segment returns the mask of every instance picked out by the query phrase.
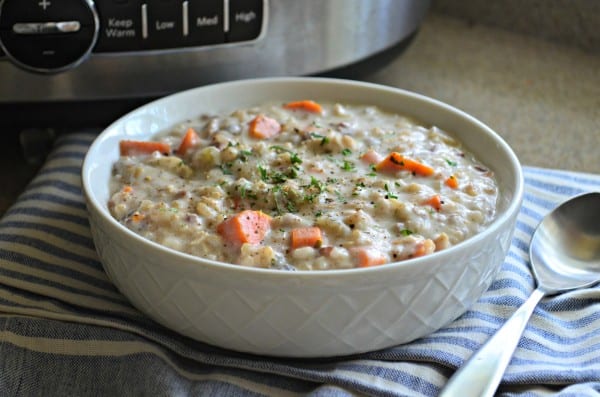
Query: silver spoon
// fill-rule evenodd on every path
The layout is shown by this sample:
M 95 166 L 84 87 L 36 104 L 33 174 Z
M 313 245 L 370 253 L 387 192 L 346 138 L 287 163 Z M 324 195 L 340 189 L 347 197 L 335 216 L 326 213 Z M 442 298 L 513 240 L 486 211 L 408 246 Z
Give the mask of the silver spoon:
M 535 231 L 530 246 L 529 254 L 534 275 L 537 281 L 537 287 L 528 299 L 488 341 L 452 376 L 440 395 L 465 397 L 476 396 L 493 396 L 516 348 L 527 323 L 534 309 L 542 297 L 566 291 L 590 286 L 600 281 L 600 191 L 576 196 L 560 205 L 544 218 Z

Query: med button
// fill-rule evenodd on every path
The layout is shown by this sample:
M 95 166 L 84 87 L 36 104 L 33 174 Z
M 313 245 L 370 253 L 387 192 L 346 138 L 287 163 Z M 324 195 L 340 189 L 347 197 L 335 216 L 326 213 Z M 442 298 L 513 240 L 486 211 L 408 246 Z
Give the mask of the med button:
M 263 0 L 229 0 L 229 11 L 227 41 L 231 42 L 255 40 L 260 35 L 262 26 L 263 16 Z
M 187 12 L 187 30 L 184 26 L 184 32 L 186 36 L 186 45 L 207 45 L 223 43 L 225 41 L 224 22 L 224 10 L 223 1 L 202 1 L 191 0 L 183 2 L 184 12 L 184 16 Z

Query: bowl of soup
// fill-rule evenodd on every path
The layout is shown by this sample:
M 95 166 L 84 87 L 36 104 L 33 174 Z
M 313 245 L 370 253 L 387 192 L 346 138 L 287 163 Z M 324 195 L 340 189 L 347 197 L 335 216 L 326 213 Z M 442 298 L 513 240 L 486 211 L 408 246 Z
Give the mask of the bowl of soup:
M 318 78 L 268 78 L 221 83 L 181 92 L 142 106 L 114 122 L 96 138 L 84 160 L 82 179 L 95 245 L 109 278 L 132 304 L 157 322 L 188 337 L 220 347 L 256 354 L 295 357 L 318 357 L 354 354 L 406 343 L 435 331 L 461 315 L 487 290 L 508 252 L 523 193 L 523 178 L 518 158 L 498 134 L 471 116 L 442 102 L 395 88 L 352 81 Z

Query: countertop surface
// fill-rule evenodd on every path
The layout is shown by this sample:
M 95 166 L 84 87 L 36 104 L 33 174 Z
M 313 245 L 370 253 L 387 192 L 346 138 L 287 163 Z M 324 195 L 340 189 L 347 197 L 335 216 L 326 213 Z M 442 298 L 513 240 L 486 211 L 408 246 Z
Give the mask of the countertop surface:
M 425 19 L 419 32 L 407 50 L 373 73 L 366 76 L 365 80 L 410 90 L 438 99 L 467 112 L 484 122 L 502 136 L 515 151 L 523 165 L 600 173 L 600 56 L 592 52 L 530 36 L 484 25 L 469 23 L 463 20 L 431 12 Z M 38 166 L 26 164 L 15 150 L 2 157 L 4 172 L 0 173 L 0 214 L 8 208 L 36 171 Z

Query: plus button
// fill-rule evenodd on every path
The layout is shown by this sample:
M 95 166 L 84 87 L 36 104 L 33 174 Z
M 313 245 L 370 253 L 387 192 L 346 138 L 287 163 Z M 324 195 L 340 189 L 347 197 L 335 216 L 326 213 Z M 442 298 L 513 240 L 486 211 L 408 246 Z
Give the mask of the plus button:
M 41 0 L 38 4 L 44 11 L 51 5 L 51 2 L 48 0 Z

